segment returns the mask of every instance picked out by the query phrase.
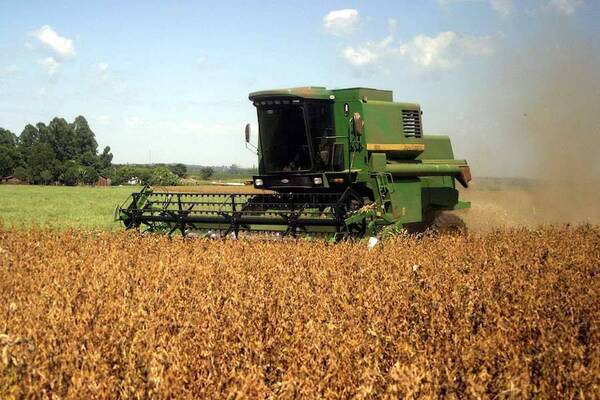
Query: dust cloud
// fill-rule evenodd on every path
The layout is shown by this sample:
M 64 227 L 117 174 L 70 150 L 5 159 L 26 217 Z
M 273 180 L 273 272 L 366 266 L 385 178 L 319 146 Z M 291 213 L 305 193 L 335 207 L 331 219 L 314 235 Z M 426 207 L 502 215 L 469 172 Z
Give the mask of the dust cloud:
M 472 225 L 489 227 L 497 225 L 535 225 L 543 223 L 600 223 L 600 48 L 594 38 L 584 36 L 575 30 L 546 28 L 520 44 L 502 49 L 497 56 L 497 68 L 492 69 L 487 77 L 486 93 L 480 94 L 478 111 L 485 120 L 494 121 L 489 132 L 482 134 L 480 141 L 475 141 L 477 147 L 486 149 L 482 154 L 489 154 L 492 146 L 493 157 L 475 159 L 482 171 L 491 171 L 489 175 L 500 177 L 505 176 L 507 171 L 517 171 L 517 175 L 529 179 L 512 185 L 506 180 L 499 184 L 493 180 L 477 179 L 478 169 L 474 168 L 475 181 L 472 189 L 464 193 L 465 197 L 473 201 L 473 208 L 466 217 Z

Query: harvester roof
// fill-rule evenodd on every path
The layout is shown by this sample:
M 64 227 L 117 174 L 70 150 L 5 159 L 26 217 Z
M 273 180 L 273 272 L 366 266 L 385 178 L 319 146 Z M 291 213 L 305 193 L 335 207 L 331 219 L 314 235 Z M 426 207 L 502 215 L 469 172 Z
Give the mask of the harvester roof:
M 334 99 L 346 101 L 361 100 L 366 98 L 371 100 L 386 101 L 393 101 L 392 91 L 358 87 L 353 88 L 335 89 L 330 90 L 324 87 L 318 87 L 308 86 L 306 87 L 301 87 L 277 89 L 253 92 L 249 94 L 249 99 L 254 101 L 259 98 L 266 97 L 291 97 L 307 99 L 328 100 L 334 100 Z

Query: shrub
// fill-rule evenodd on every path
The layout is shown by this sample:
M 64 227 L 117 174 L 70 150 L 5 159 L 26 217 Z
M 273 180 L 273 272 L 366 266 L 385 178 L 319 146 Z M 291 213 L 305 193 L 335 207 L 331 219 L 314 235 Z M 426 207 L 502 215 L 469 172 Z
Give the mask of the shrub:
M 150 185 L 157 185 L 166 186 L 177 185 L 179 181 L 179 177 L 172 172 L 169 168 L 164 166 L 160 166 L 153 169 L 150 175 L 149 180 Z

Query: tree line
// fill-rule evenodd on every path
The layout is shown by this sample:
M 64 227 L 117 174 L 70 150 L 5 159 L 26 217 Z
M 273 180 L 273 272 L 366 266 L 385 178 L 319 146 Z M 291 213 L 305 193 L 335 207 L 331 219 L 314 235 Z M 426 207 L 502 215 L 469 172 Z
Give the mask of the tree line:
M 110 174 L 113 155 L 109 146 L 105 147 L 101 153 L 98 152 L 98 146 L 95 136 L 84 116 L 78 116 L 71 124 L 62 118 L 54 118 L 47 125 L 41 121 L 35 125 L 27 124 L 19 136 L 8 130 L 0 127 L 0 176 L 13 176 L 21 180 L 36 184 L 48 184 L 57 183 L 66 185 L 87 184 L 95 184 L 101 175 L 106 176 Z
M 214 176 L 221 179 L 245 178 L 257 172 L 253 169 L 245 169 L 236 165 L 215 167 L 194 165 L 188 167 L 184 164 L 112 165 L 113 155 L 108 145 L 100 153 L 95 135 L 84 116 L 77 116 L 71 124 L 63 118 L 56 117 L 48 123 L 27 124 L 19 135 L 0 127 L 0 178 L 12 176 L 22 181 L 34 184 L 60 184 L 70 186 L 82 184 L 92 185 L 97 183 L 100 177 L 109 178 L 112 185 L 133 184 L 163 185 L 168 186 L 180 184 L 182 179 L 190 173 L 205 181 Z
M 187 175 L 187 168 L 185 164 L 178 163 L 176 164 L 129 165 L 117 165 L 112 167 L 108 172 L 107 176 L 109 176 L 113 185 L 119 185 L 131 183 L 145 185 L 147 184 L 152 185 L 173 186 L 179 184 L 181 179 Z
M 98 152 L 98 145 L 94 134 L 84 116 L 78 116 L 71 124 L 62 118 L 55 118 L 48 124 L 40 123 L 26 125 L 21 134 L 17 135 L 9 130 L 0 127 L 0 177 L 12 176 L 22 181 L 34 184 L 59 184 L 71 186 L 81 184 L 95 185 L 101 176 L 110 179 L 113 185 L 127 184 L 133 181 L 137 184 L 166 185 L 176 185 L 187 173 L 187 168 L 184 164 L 128 165 L 112 165 L 113 155 L 109 146 Z

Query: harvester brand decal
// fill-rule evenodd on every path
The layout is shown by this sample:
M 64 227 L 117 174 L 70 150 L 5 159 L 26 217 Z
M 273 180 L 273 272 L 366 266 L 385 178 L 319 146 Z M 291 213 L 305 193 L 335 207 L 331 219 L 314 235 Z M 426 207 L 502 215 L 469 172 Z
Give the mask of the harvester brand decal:
M 289 183 L 289 179 L 284 178 L 284 179 L 281 180 L 281 183 L 285 184 Z
M 383 144 L 367 143 L 367 151 L 405 151 L 409 152 L 417 151 L 421 152 L 425 150 L 425 145 L 416 143 L 410 144 Z

